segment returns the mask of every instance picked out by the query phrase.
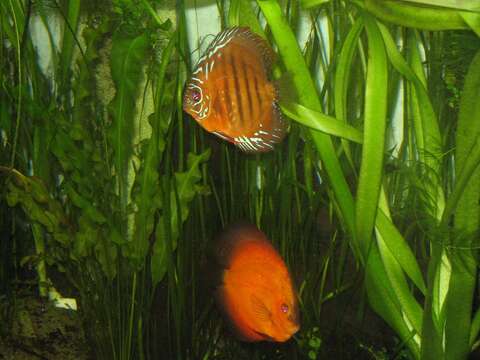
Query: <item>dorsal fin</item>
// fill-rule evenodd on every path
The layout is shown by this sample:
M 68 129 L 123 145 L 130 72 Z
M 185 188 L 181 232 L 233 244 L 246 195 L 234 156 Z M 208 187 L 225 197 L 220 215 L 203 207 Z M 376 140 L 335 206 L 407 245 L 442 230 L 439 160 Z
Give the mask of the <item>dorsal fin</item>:
M 263 241 L 271 246 L 270 242 L 264 234 L 257 227 L 252 224 L 242 220 L 230 225 L 221 232 L 217 237 L 214 246 L 214 253 L 217 263 L 223 267 L 228 268 L 230 264 L 231 257 L 233 250 L 246 241 L 252 240 Z
M 234 39 L 234 41 L 247 47 L 248 48 L 255 48 L 258 53 L 261 57 L 263 61 L 263 64 L 267 70 L 267 71 L 271 70 L 272 66 L 275 61 L 276 56 L 268 42 L 260 36 L 252 31 L 247 27 L 237 27 L 238 31 Z
M 247 27 L 234 27 L 230 28 L 227 28 L 217 34 L 209 45 L 204 54 L 197 63 L 200 64 L 207 59 L 211 58 L 219 51 L 228 45 L 229 43 L 234 42 L 251 50 L 253 47 L 262 59 L 263 66 L 268 70 L 270 70 L 275 60 L 275 54 L 266 40 L 265 40 L 257 34 L 253 32 Z

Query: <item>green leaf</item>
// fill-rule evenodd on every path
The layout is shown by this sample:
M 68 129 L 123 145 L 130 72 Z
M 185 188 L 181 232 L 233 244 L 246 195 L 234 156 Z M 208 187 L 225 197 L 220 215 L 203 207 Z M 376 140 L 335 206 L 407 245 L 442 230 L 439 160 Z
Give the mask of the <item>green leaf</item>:
M 331 1 L 329 0 L 301 0 L 301 6 L 305 9 L 307 9 L 322 5 L 327 3 Z
M 142 64 L 144 64 L 147 46 L 148 46 L 148 38 L 146 34 L 141 35 L 134 38 L 125 37 L 118 33 L 116 33 L 112 41 L 111 62 L 111 68 L 112 78 L 115 84 L 116 94 L 110 105 L 113 118 L 112 126 L 110 130 L 110 138 L 114 153 L 114 162 L 118 183 L 118 189 L 120 200 L 120 208 L 122 217 L 126 216 L 127 203 L 128 199 L 128 163 L 132 154 L 133 123 L 135 112 L 135 103 L 138 92 L 142 74 Z
M 382 229 L 381 233 L 384 243 L 400 266 L 423 294 L 426 294 L 426 287 L 420 268 L 412 251 L 408 244 L 398 230 L 381 209 L 377 214 L 377 219 L 376 219 L 378 228 Z
M 464 10 L 480 12 L 480 4 L 478 1 L 464 0 L 401 0 L 407 3 L 409 2 L 413 3 L 417 3 L 423 5 L 431 5 L 437 7 L 443 7 L 460 10 Z
M 465 230 L 472 231 L 477 225 L 479 220 L 472 216 L 471 211 L 477 212 L 479 207 L 478 200 L 478 189 L 480 157 L 480 108 L 478 100 L 478 90 L 480 87 L 480 56 L 478 52 L 473 60 L 466 78 L 464 91 L 462 95 L 460 108 L 458 129 L 457 134 L 457 153 L 456 172 L 457 176 L 454 188 L 448 199 L 443 216 L 442 223 L 447 224 L 456 207 L 460 207 L 459 219 L 456 219 L 458 224 L 462 227 L 466 227 Z M 464 192 L 468 192 L 465 196 L 461 196 Z
M 358 143 L 362 143 L 362 133 L 353 127 L 344 122 L 320 112 L 314 111 L 296 103 L 281 103 L 280 106 L 285 115 L 310 128 L 331 135 L 340 137 Z
M 263 37 L 265 36 L 262 26 L 261 26 L 255 13 L 252 8 L 252 4 L 251 1 L 245 0 L 230 0 L 230 6 L 228 14 L 228 20 L 229 26 L 246 26 L 250 27 L 253 31 Z
M 187 162 L 187 171 L 175 173 L 174 189 L 170 191 L 170 208 L 168 212 L 169 218 L 162 216 L 157 227 L 152 259 L 152 282 L 156 284 L 161 281 L 166 272 L 168 261 L 167 257 L 173 255 L 168 253 L 169 247 L 167 242 L 170 242 L 172 251 L 176 250 L 176 245 L 182 224 L 186 219 L 189 213 L 189 204 L 200 190 L 199 183 L 202 177 L 200 169 L 200 165 L 208 160 L 210 153 L 210 149 L 209 149 L 198 155 L 189 152 Z M 169 224 L 165 223 L 169 220 Z M 167 226 L 171 232 L 166 228 Z
M 466 358 L 470 352 L 470 339 L 472 330 L 479 331 L 471 328 L 472 308 L 477 273 L 478 241 L 478 231 L 480 223 L 480 144 L 478 140 L 480 136 L 480 105 L 478 99 L 480 92 L 480 51 L 477 51 L 467 73 L 461 99 L 456 138 L 455 172 L 458 176 L 451 196 L 448 200 L 444 216 L 444 222 L 449 221 L 449 215 L 455 207 L 454 226 L 458 235 L 452 240 L 452 244 L 448 254 L 452 268 L 452 272 L 446 306 L 446 325 L 445 329 L 447 357 L 451 359 Z M 475 147 L 479 149 L 475 152 Z
M 67 194 L 74 205 L 80 208 L 85 215 L 93 222 L 98 224 L 102 224 L 106 222 L 105 216 L 98 210 L 95 207 L 91 202 L 91 201 L 78 194 L 75 190 L 70 184 L 66 183 L 64 186 Z
M 78 230 L 75 235 L 73 241 L 73 248 L 70 255 L 72 259 L 77 261 L 84 257 L 91 255 L 90 251 L 99 241 L 99 237 L 100 227 L 96 224 L 92 222 L 89 218 L 81 214 L 78 220 Z
M 468 25 L 476 34 L 479 38 L 480 36 L 480 16 L 478 16 L 478 14 L 466 12 L 463 12 L 460 14 L 462 18 Z
M 71 76 L 72 62 L 75 44 L 75 38 L 77 31 L 77 27 L 79 22 L 80 8 L 81 0 L 72 0 L 68 2 L 67 15 L 65 19 L 65 23 L 62 41 L 59 66 L 60 74 L 60 85 L 63 86 L 70 83 L 67 76 Z
M 347 122 L 347 101 L 348 87 L 350 79 L 350 75 L 354 58 L 355 50 L 359 45 L 358 41 L 364 27 L 363 18 L 359 17 L 355 22 L 351 28 L 345 39 L 341 49 L 337 65 L 335 71 L 335 86 L 334 91 L 335 113 L 337 118 L 342 121 Z M 342 139 L 342 147 L 343 147 L 347 158 L 353 170 L 355 168 L 350 149 L 349 143 Z
M 425 30 L 444 30 L 465 29 L 469 27 L 463 20 L 461 16 L 462 11 L 445 8 L 423 6 L 419 6 L 405 2 L 386 0 L 365 0 L 364 3 L 367 10 L 384 21 L 390 22 L 398 25 Z
M 459 199 L 455 216 L 455 226 L 469 233 L 476 231 L 480 226 L 480 157 L 475 157 L 475 147 L 480 147 L 479 141 L 480 135 L 480 105 L 478 98 L 480 91 L 480 49 L 473 59 L 465 79 L 465 83 L 461 99 L 457 131 L 456 134 L 456 154 L 455 171 L 458 176 L 458 182 L 463 193 Z M 456 183 L 455 188 L 460 188 Z M 471 172 L 470 168 L 476 169 Z M 463 180 L 463 178 L 468 178 L 468 180 Z
M 405 322 L 401 306 L 386 274 L 387 273 L 376 245 L 372 245 L 366 265 L 366 274 L 365 281 L 369 302 L 372 307 L 397 333 L 406 344 L 411 351 L 415 359 L 418 359 L 420 351 L 418 341 L 414 336 L 415 334 L 414 329 Z
M 99 242 L 96 243 L 94 248 L 96 257 L 101 265 L 103 271 L 106 276 L 111 280 L 115 277 L 116 273 L 116 268 L 118 251 L 116 245 L 112 243 L 106 239 L 101 238 Z
M 420 163 L 424 165 L 427 170 L 428 181 L 423 182 L 421 185 L 426 190 L 424 191 L 428 210 L 433 218 L 439 219 L 444 207 L 444 195 L 441 186 L 438 182 L 440 165 L 440 160 L 442 152 L 441 138 L 436 116 L 426 90 L 422 62 L 420 58 L 417 41 L 418 37 L 415 33 L 411 33 L 409 37 L 409 43 L 412 44 L 408 49 L 413 70 L 404 59 L 398 50 L 389 32 L 385 26 L 378 23 L 385 45 L 390 60 L 395 69 L 413 83 L 413 88 L 411 84 L 407 84 L 410 96 L 408 97 L 411 108 L 414 129 L 418 155 Z
M 26 177 L 15 170 L 10 170 L 11 177 L 7 181 L 6 185 L 7 191 L 6 198 L 8 206 L 12 207 L 18 204 L 21 205 L 25 213 L 33 221 L 43 225 L 58 243 L 65 246 L 71 242 L 70 229 L 66 226 L 67 221 L 60 203 L 53 199 L 46 188 L 41 179 L 33 177 Z
M 422 317 L 423 313 L 422 309 L 414 297 L 405 278 L 401 267 L 392 251 L 388 248 L 382 235 L 378 231 L 377 236 L 377 242 L 383 263 L 390 283 L 396 296 L 402 311 L 407 319 L 406 323 L 411 325 L 417 334 L 421 334 L 422 324 Z
M 128 244 L 129 250 L 127 254 L 136 260 L 139 264 L 143 264 L 149 245 L 149 239 L 154 227 L 154 218 L 155 212 L 161 208 L 161 204 L 159 190 L 159 180 L 158 167 L 165 145 L 165 139 L 170 118 L 161 109 L 161 105 L 164 101 L 166 94 L 165 88 L 166 84 L 165 78 L 167 69 L 173 56 L 177 37 L 173 36 L 162 54 L 162 57 L 157 76 L 156 101 L 157 112 L 150 117 L 150 124 L 152 129 L 150 138 L 144 141 L 140 157 L 141 161 L 139 171 L 135 178 L 135 182 L 132 192 L 132 200 L 137 209 L 135 216 L 135 233 L 132 243 Z
M 270 27 L 276 43 L 284 65 L 297 91 L 299 104 L 308 108 L 321 113 L 322 109 L 314 83 L 311 77 L 300 49 L 295 36 L 282 12 L 278 2 L 274 0 L 261 0 L 257 1 L 267 22 Z M 331 139 L 328 135 L 311 130 L 310 134 L 320 156 L 337 202 L 346 227 L 351 234 L 355 234 L 354 227 L 354 208 L 353 199 L 339 162 L 336 156 Z
M 362 255 L 366 259 L 372 238 L 377 209 L 381 183 L 384 153 L 387 105 L 387 64 L 385 50 L 379 29 L 370 15 L 366 14 L 364 18 L 369 47 L 365 96 L 364 127 L 364 141 L 362 151 L 362 158 L 356 200 L 356 231 Z

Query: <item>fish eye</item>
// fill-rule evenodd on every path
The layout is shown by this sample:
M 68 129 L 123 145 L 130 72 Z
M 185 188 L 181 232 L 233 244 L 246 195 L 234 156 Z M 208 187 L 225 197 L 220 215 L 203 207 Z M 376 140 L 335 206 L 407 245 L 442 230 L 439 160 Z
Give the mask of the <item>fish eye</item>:
M 201 100 L 201 95 L 199 91 L 195 90 L 193 90 L 191 94 L 191 96 L 193 100 L 195 103 Z
M 282 303 L 280 307 L 280 309 L 283 313 L 287 313 L 289 309 L 289 306 L 287 305 L 288 304 Z

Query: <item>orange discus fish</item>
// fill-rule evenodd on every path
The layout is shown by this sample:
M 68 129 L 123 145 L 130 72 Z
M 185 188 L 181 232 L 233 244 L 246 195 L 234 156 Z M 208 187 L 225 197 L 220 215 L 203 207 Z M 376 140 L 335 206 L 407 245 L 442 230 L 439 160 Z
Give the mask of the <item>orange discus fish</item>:
M 245 152 L 266 152 L 272 150 L 274 144 L 281 142 L 286 133 L 287 125 L 282 117 L 277 104 L 277 92 L 273 84 L 268 77 L 275 55 L 273 51 L 266 41 L 246 27 L 233 27 L 220 32 L 214 39 L 199 62 L 186 85 L 183 102 L 183 109 L 188 113 L 206 130 L 234 144 Z
M 299 330 L 299 313 L 295 290 L 288 270 L 283 260 L 264 234 L 254 226 L 249 224 L 238 224 L 228 228 L 220 235 L 216 248 L 216 261 L 223 266 L 221 273 L 221 282 L 214 292 L 218 304 L 231 325 L 235 333 L 240 340 L 252 342 L 265 340 L 279 342 L 287 341 L 291 336 Z

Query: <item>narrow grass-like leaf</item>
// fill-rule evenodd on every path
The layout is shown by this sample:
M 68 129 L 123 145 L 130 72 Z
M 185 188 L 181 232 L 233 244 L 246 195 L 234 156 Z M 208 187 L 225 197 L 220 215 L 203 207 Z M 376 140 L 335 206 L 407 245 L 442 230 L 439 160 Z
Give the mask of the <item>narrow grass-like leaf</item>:
M 354 58 L 355 51 L 358 45 L 359 38 L 364 26 L 362 17 L 359 17 L 351 28 L 342 46 L 335 72 L 335 87 L 334 92 L 335 114 L 338 119 L 345 122 L 347 121 L 347 95 L 352 63 Z M 347 158 L 352 168 L 354 168 L 352 157 L 349 144 L 342 140 L 342 144 Z
M 428 266 L 427 280 L 428 291 L 425 298 L 422 335 L 421 352 L 422 359 L 434 360 L 443 358 L 444 354 L 443 337 L 444 320 L 443 301 L 448 290 L 449 262 L 440 244 L 436 243 L 432 243 L 432 249 L 430 254 L 430 258 Z
M 369 254 L 366 265 L 366 276 L 365 278 L 369 303 L 376 312 L 381 315 L 386 322 L 393 328 L 408 347 L 415 359 L 420 359 L 420 354 L 419 347 L 414 338 L 415 333 L 412 328 L 407 325 L 403 316 L 400 305 L 394 291 L 386 274 L 385 268 L 376 245 L 373 245 Z
M 365 0 L 365 8 L 373 14 L 382 20 L 403 26 L 426 30 L 444 30 L 465 29 L 469 27 L 463 20 L 460 15 L 461 11 L 444 8 L 438 8 L 412 5 L 405 2 L 386 0 Z
M 377 226 L 382 229 L 381 235 L 387 247 L 405 272 L 415 284 L 421 292 L 425 294 L 426 290 L 426 286 L 421 272 L 419 266 L 411 249 L 396 227 L 391 222 L 381 209 L 377 214 Z
M 477 309 L 474 315 L 471 323 L 470 342 L 470 347 L 473 348 L 476 342 L 478 335 L 480 331 L 480 309 Z
M 384 266 L 391 285 L 394 291 L 402 311 L 408 319 L 408 323 L 411 324 L 417 335 L 421 334 L 422 324 L 422 316 L 423 314 L 422 309 L 412 294 L 404 276 L 402 268 L 396 259 L 398 255 L 392 252 L 387 245 L 384 238 L 381 233 L 377 231 L 377 242 L 382 260 Z
M 298 94 L 300 104 L 315 111 L 321 112 L 321 105 L 312 79 L 309 73 L 295 37 L 286 20 L 277 1 L 271 0 L 263 0 L 258 3 L 267 21 L 270 26 L 284 64 L 291 77 L 294 84 L 297 89 L 303 89 Z M 340 209 L 347 228 L 351 234 L 354 234 L 354 211 L 353 198 L 347 184 L 333 147 L 331 140 L 328 136 L 315 131 L 311 131 L 312 138 L 320 155 Z
M 355 128 L 346 124 L 346 123 L 328 115 L 309 109 L 299 104 L 293 103 L 281 103 L 280 105 L 282 110 L 287 116 L 304 125 L 312 129 L 314 129 L 330 135 L 337 136 L 358 143 L 362 143 L 363 138 L 362 133 Z
M 420 39 L 416 31 L 412 31 L 409 37 L 409 51 L 410 63 L 416 76 L 423 85 L 423 88 L 417 83 L 411 92 L 412 116 L 414 124 L 415 134 L 415 138 L 420 145 L 418 147 L 418 155 L 425 166 L 425 170 L 426 180 L 423 185 L 426 194 L 427 210 L 434 219 L 440 220 L 445 206 L 445 198 L 443 190 L 439 182 L 440 174 L 442 151 L 442 143 L 440 131 L 437 119 L 426 92 L 422 89 L 426 87 L 426 82 L 423 64 L 421 58 L 419 47 Z
M 75 43 L 75 38 L 79 21 L 81 0 L 69 0 L 68 5 L 67 14 L 65 14 L 65 23 L 63 36 L 61 49 L 59 66 L 60 74 L 59 84 L 63 85 L 68 83 L 67 78 L 71 73 L 73 55 Z
M 397 71 L 401 73 L 408 80 L 412 82 L 415 90 L 412 96 L 412 105 L 414 113 L 414 125 L 417 145 L 421 162 L 426 164 L 428 168 L 438 174 L 439 168 L 439 159 L 441 155 L 441 145 L 440 132 L 435 114 L 430 100 L 427 93 L 424 83 L 410 67 L 398 50 L 387 28 L 383 24 L 378 23 L 390 61 Z M 444 206 L 444 196 L 441 187 L 437 184 L 433 184 L 433 188 L 427 189 L 428 193 L 432 195 L 430 198 L 435 204 L 429 208 L 437 210 L 431 215 L 438 219 Z M 418 49 L 414 50 L 415 55 L 412 60 L 416 65 L 418 72 L 423 71 L 420 59 L 418 53 Z M 412 36 L 410 40 L 415 44 Z M 425 187 L 430 184 L 424 184 Z
M 387 68 L 386 55 L 380 32 L 374 20 L 366 13 L 364 19 L 369 44 L 364 117 L 364 139 L 362 151 L 362 158 L 356 200 L 356 231 L 364 259 L 368 256 L 368 251 L 372 237 L 380 191 L 384 153 L 386 120 L 387 104 Z

